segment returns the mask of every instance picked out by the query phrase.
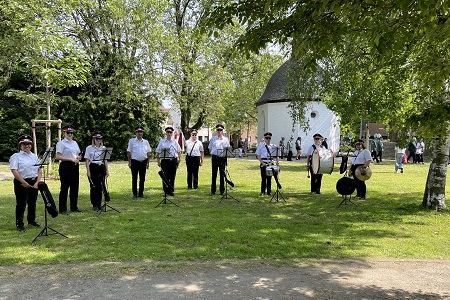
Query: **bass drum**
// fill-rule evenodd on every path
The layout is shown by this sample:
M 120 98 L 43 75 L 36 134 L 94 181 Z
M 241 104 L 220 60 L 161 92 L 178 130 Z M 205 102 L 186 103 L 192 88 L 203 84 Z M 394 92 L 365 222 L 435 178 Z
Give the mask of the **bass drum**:
M 344 196 L 349 195 L 350 195 L 354 192 L 356 188 L 356 184 L 354 180 L 350 177 L 346 176 L 339 179 L 336 184 L 336 189 L 339 194 Z
M 332 150 L 328 149 L 315 149 L 313 153 L 311 163 L 312 173 L 315 174 L 330 174 L 333 172 L 334 164 L 334 154 Z

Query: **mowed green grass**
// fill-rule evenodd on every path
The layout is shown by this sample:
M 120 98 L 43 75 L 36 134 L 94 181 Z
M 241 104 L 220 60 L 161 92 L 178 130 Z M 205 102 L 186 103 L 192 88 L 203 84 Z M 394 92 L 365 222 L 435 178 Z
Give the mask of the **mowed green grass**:
M 108 210 L 99 216 L 92 211 L 84 165 L 80 169 L 79 207 L 85 212 L 68 216 L 60 215 L 53 220 L 49 215 L 48 226 L 68 236 L 52 235 L 39 237 L 33 244 L 31 242 L 41 229 L 28 228 L 26 232 L 18 232 L 15 228 L 15 199 L 12 181 L 0 181 L 0 265 L 158 260 L 263 259 L 350 258 L 374 257 L 450 259 L 450 215 L 447 209 L 441 213 L 421 208 L 421 204 L 429 165 L 405 165 L 405 174 L 394 174 L 394 162 L 385 162 L 372 165 L 373 175 L 367 183 L 367 200 L 356 201 L 357 205 L 344 205 L 337 207 L 342 198 L 336 191 L 335 186 L 340 176 L 337 164 L 333 175 L 323 175 L 322 195 L 310 195 L 304 159 L 299 162 L 281 162 L 281 192 L 286 201 L 269 203 L 270 196 L 259 196 L 260 184 L 259 166 L 257 160 L 239 159 L 229 159 L 229 172 L 236 187 L 227 191 L 240 202 L 228 197 L 220 203 L 221 195 L 209 196 L 211 178 L 211 162 L 208 157 L 200 171 L 200 190 L 187 190 L 185 162 L 180 163 L 176 180 L 176 197 L 170 199 L 180 207 L 166 203 L 156 207 L 163 200 L 162 185 L 157 173 L 158 168 L 154 159 L 147 173 L 145 199 L 132 200 L 130 172 L 125 162 L 110 163 L 110 176 L 108 183 L 111 199 L 110 205 L 119 211 Z M 42 199 L 39 195 L 37 209 L 37 222 L 44 226 L 44 208 Z M 59 180 L 47 180 L 54 199 L 58 202 Z M 0 165 L 0 171 L 9 172 L 8 164 Z

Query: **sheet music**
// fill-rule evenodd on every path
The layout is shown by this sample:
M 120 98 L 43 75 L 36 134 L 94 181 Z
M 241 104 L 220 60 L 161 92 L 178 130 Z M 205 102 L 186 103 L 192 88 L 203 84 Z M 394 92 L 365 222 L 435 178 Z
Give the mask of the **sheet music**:
M 49 159 L 50 160 L 52 156 L 51 153 L 53 152 L 54 148 L 55 147 L 50 147 L 46 149 L 42 157 L 35 165 L 35 166 L 39 165 L 41 166 L 49 163 Z

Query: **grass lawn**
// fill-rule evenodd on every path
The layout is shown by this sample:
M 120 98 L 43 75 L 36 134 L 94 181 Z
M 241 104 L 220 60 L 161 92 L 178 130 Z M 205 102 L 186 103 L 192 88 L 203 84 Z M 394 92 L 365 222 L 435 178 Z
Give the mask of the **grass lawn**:
M 322 195 L 310 195 L 304 159 L 300 162 L 281 162 L 281 191 L 287 202 L 269 203 L 270 196 L 259 196 L 260 184 L 259 166 L 257 160 L 229 159 L 229 172 L 236 187 L 228 192 L 241 203 L 229 198 L 220 203 L 220 195 L 209 196 L 211 162 L 208 157 L 200 171 L 200 190 L 187 190 L 185 163 L 181 162 L 176 181 L 176 198 L 169 198 L 180 206 L 165 204 L 155 207 L 164 197 L 156 163 L 153 159 L 147 174 L 145 199 L 132 200 L 130 172 L 125 162 L 110 163 L 110 176 L 108 183 L 111 199 L 110 205 L 121 212 L 109 210 L 98 217 L 92 210 L 89 198 L 89 188 L 83 163 L 80 170 L 81 178 L 80 182 L 79 207 L 85 212 L 68 216 L 60 215 L 54 219 L 49 216 L 48 225 L 70 238 L 54 235 L 40 237 L 31 245 L 33 239 L 41 229 L 28 228 L 26 232 L 18 232 L 15 228 L 15 200 L 12 181 L 0 181 L 0 265 L 158 260 L 263 259 L 345 258 L 375 257 L 445 259 L 450 259 L 450 210 L 438 213 L 420 207 L 429 165 L 405 165 L 405 174 L 395 174 L 393 161 L 372 165 L 373 175 L 367 183 L 367 200 L 359 200 L 356 205 L 344 205 L 337 207 L 342 197 L 336 192 L 335 185 L 340 176 L 337 165 L 332 175 L 324 175 L 322 186 Z M 39 195 L 37 209 L 37 222 L 44 226 L 44 214 L 43 201 Z M 47 180 L 54 199 L 58 202 L 59 180 Z M 0 172 L 9 172 L 9 166 L 4 162 L 0 167 Z

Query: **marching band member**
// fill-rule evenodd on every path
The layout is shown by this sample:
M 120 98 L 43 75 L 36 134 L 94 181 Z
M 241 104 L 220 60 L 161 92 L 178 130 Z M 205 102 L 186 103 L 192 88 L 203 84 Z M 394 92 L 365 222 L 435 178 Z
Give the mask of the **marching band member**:
M 103 142 L 102 140 L 103 136 L 101 131 L 95 131 L 92 136 L 92 145 L 89 145 L 86 149 L 84 157 L 86 166 L 87 176 L 90 183 L 90 198 L 92 206 L 94 211 L 98 211 L 101 209 L 102 191 L 102 184 L 104 184 L 104 180 L 109 176 L 108 169 L 108 164 L 107 160 L 103 160 L 105 153 L 103 152 L 107 149 L 103 146 Z
M 158 166 L 162 169 L 170 185 L 175 189 L 175 182 L 176 172 L 179 164 L 181 160 L 181 154 L 182 150 L 179 144 L 173 137 L 174 128 L 170 126 L 165 128 L 166 138 L 161 139 L 156 149 Z M 163 188 L 166 194 L 174 197 L 174 192 L 166 187 L 163 181 Z M 162 153 L 164 148 L 168 149 L 169 153 Z
M 70 200 L 70 208 L 71 212 L 82 212 L 78 207 L 79 176 L 79 162 L 81 159 L 81 151 L 76 141 L 73 140 L 73 134 L 75 129 L 73 125 L 68 125 L 62 128 L 65 134 L 65 138 L 56 144 L 56 160 L 60 160 L 59 169 L 60 182 L 59 207 L 60 214 L 68 215 L 67 208 L 67 199 L 68 193 Z M 70 188 L 70 195 L 69 193 Z
M 188 189 L 192 189 L 192 187 L 197 190 L 198 188 L 198 177 L 199 167 L 203 164 L 204 156 L 204 151 L 202 142 L 198 141 L 197 137 L 198 131 L 194 128 L 190 130 L 190 139 L 186 140 L 185 144 L 186 148 L 186 157 L 187 177 L 187 181 Z
M 135 130 L 136 137 L 129 140 L 127 149 L 128 167 L 130 168 L 132 175 L 132 185 L 133 199 L 136 199 L 138 197 L 145 198 L 144 193 L 144 185 L 145 181 L 146 171 L 149 167 L 149 162 L 151 154 L 152 149 L 150 146 L 149 142 L 145 139 L 143 137 L 144 130 L 142 126 L 137 126 Z M 138 177 L 139 175 L 139 191 L 137 185 Z
M 311 194 L 321 194 L 320 189 L 321 189 L 321 185 L 323 174 L 314 174 L 312 169 L 312 165 L 311 162 L 313 154 L 316 149 L 319 149 L 319 151 L 325 149 L 322 145 L 322 141 L 323 137 L 318 133 L 317 133 L 313 135 L 314 140 L 314 144 L 310 146 L 310 147 L 307 154 L 307 169 L 309 170 L 311 178 Z
M 267 188 L 267 195 L 271 195 L 271 184 L 272 176 L 266 176 L 266 169 L 272 162 L 272 155 L 275 155 L 276 161 L 276 165 L 279 165 L 279 160 L 277 154 L 277 149 L 276 145 L 271 143 L 272 133 L 266 132 L 264 135 L 264 143 L 260 143 L 255 153 L 260 163 L 261 185 L 261 195 L 265 195 L 264 194 Z
M 28 204 L 27 222 L 29 226 L 40 227 L 40 225 L 35 221 L 36 213 L 36 204 L 38 193 L 38 184 L 42 176 L 42 169 L 37 165 L 39 161 L 38 156 L 31 152 L 32 137 L 25 135 L 21 135 L 18 140 L 19 152 L 14 154 L 10 158 L 10 169 L 14 177 L 14 191 L 16 198 L 16 229 L 19 231 L 25 231 L 23 220 L 25 210 Z
M 225 173 L 226 157 L 226 153 L 224 153 L 224 147 L 228 147 L 230 146 L 228 138 L 223 135 L 224 126 L 220 124 L 215 126 L 217 135 L 213 136 L 210 141 L 208 148 L 212 156 L 212 174 L 211 191 L 210 196 L 215 195 L 216 189 L 216 185 L 217 173 L 219 169 L 220 183 L 220 194 L 223 195 L 225 191 Z
M 357 178 L 356 173 L 356 168 L 363 165 L 363 170 L 367 169 L 372 161 L 371 154 L 369 150 L 365 148 L 363 140 L 359 139 L 355 143 L 355 147 L 356 149 L 352 158 L 352 164 L 350 169 L 353 175 L 353 178 L 356 184 L 357 196 L 354 198 L 365 199 L 366 195 L 366 186 L 365 182 Z

